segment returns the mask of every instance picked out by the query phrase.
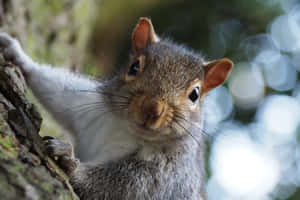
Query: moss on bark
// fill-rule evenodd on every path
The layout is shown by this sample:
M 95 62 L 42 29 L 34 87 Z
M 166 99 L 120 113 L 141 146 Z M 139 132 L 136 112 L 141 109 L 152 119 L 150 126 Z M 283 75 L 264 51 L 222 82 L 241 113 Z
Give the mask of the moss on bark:
M 18 68 L 5 61 L 0 54 L 0 199 L 7 200 L 17 200 L 21 199 L 30 200 L 62 200 L 77 199 L 77 198 L 68 182 L 68 178 L 44 152 L 43 142 L 40 136 L 40 132 L 42 119 L 36 108 L 26 96 L 26 86 L 23 77 Z M 78 66 L 84 66 L 85 57 L 82 53 L 85 49 L 90 28 L 89 27 L 93 22 L 93 17 L 96 1 L 92 0 L 56 0 L 52 1 L 48 0 L 0 0 L 0 30 L 8 33 L 19 39 L 22 45 L 27 53 L 34 59 L 41 62 L 70 66 L 75 70 L 81 70 Z M 52 127 L 43 129 L 44 135 L 48 135 L 50 130 L 57 130 Z M 45 125 L 49 123 L 47 118 Z

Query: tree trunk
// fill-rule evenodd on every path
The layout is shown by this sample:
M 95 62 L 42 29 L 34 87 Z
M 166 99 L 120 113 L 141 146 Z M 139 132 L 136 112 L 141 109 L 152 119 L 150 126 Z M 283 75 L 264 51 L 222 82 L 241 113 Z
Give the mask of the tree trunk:
M 0 199 L 3 200 L 49 200 L 47 199 L 57 200 L 78 199 L 68 182 L 68 178 L 45 153 L 42 139 L 39 134 L 42 119 L 36 108 L 28 99 L 25 94 L 26 88 L 24 79 L 19 69 L 11 64 L 5 61 L 0 52 Z M 55 1 L 41 0 L 0 0 L 0 30 L 8 33 L 18 38 L 27 53 L 36 60 L 47 62 L 54 64 L 62 64 L 76 68 L 83 64 L 84 59 L 83 55 L 87 41 L 88 30 L 90 30 L 89 24 L 92 24 L 92 14 L 97 12 L 91 9 L 96 7 L 94 0 L 75 1 L 73 0 L 59 0 Z
M 41 199 L 45 200 L 50 199 L 76 199 L 67 177 L 46 154 L 44 148 L 43 141 L 39 134 L 40 127 L 42 119 L 35 107 L 25 96 L 25 86 L 23 77 L 17 67 L 5 62 L 2 57 L 0 64 L 0 193 L 1 199 L 10 199 L 14 200 L 21 199 Z

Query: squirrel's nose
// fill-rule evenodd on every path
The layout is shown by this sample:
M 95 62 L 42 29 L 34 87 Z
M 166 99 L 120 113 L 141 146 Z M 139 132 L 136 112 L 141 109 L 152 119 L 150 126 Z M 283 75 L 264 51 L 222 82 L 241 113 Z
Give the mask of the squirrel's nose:
M 164 109 L 164 103 L 161 101 L 157 99 L 153 98 L 154 99 L 148 99 L 146 97 L 143 103 L 141 108 L 144 116 L 144 121 L 145 123 L 150 120 L 155 120 L 159 118 L 162 114 Z
M 139 96 L 134 96 L 131 101 L 129 108 L 129 112 L 133 114 L 132 115 L 137 124 L 144 127 L 145 128 L 155 130 L 157 129 L 166 127 L 172 118 L 173 109 L 170 107 L 166 101 L 158 97 L 154 97 L 146 95 L 143 95 Z

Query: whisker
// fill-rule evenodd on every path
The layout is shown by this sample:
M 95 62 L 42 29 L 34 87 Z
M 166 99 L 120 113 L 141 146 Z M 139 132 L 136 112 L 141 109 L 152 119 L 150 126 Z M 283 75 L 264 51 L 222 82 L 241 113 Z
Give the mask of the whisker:
M 72 92 L 79 92 L 94 93 L 99 93 L 105 95 L 118 97 L 128 99 L 130 98 L 128 96 L 124 96 L 119 94 L 112 93 L 107 91 L 99 90 L 101 89 L 96 89 L 95 91 L 91 90 L 75 90 Z
M 117 108 L 119 109 L 112 109 L 105 111 L 107 112 L 101 113 L 100 113 L 92 120 L 84 127 L 82 128 L 86 129 L 87 128 L 88 130 L 90 126 L 91 127 L 97 120 L 99 120 L 107 114 L 111 113 L 115 111 L 124 110 L 128 107 L 126 106 L 122 107 Z
M 107 107 L 107 103 L 103 101 L 95 101 L 97 102 L 92 102 L 83 104 L 75 105 L 71 107 L 69 107 L 63 110 L 64 111 L 70 110 L 71 111 L 76 111 L 78 109 L 84 108 L 83 109 L 88 107 L 93 106 L 103 105 L 103 107 Z M 112 103 L 114 105 L 128 105 L 128 101 L 111 101 L 108 103 Z
M 118 94 L 112 93 L 110 92 L 97 89 L 93 90 L 87 90 L 69 89 L 64 89 L 64 90 L 59 92 L 53 93 L 51 93 L 51 95 L 47 93 L 43 94 L 42 92 L 42 97 L 40 98 L 54 98 L 61 95 L 67 96 L 65 95 L 73 95 L 77 93 L 81 94 L 82 93 L 91 93 L 103 95 L 103 96 L 116 97 L 128 100 L 131 97 Z
M 131 97 L 127 96 L 125 96 L 123 95 L 117 94 L 106 92 L 100 91 L 102 92 L 98 92 L 101 94 L 105 94 L 104 95 L 117 97 L 122 98 L 127 100 Z
M 101 119 L 100 118 L 108 113 L 113 113 L 111 112 L 123 110 L 127 108 L 127 105 L 121 105 L 123 106 L 118 106 L 114 108 L 107 109 L 107 108 L 100 107 L 101 109 L 95 106 L 88 109 L 84 110 L 80 112 L 74 113 L 74 115 L 70 121 L 72 122 L 78 120 L 78 118 L 83 117 L 85 114 L 93 112 L 100 112 L 93 118 L 95 119 L 91 119 L 85 127 L 81 127 L 84 128 L 84 129 L 88 127 L 97 120 Z
M 74 110 L 74 115 L 80 114 L 81 117 L 81 114 L 85 114 L 85 113 L 93 111 L 98 112 L 104 111 L 108 110 L 107 106 L 103 105 L 99 105 L 95 104 L 97 105 L 88 105 L 84 107 L 80 108 L 76 110 L 74 108 L 73 112 Z M 115 104 L 114 107 L 117 108 L 123 108 L 128 106 L 129 105 L 125 103 L 123 104 Z
M 212 135 L 208 134 L 203 128 L 204 127 L 200 126 L 197 122 L 188 121 L 181 113 L 175 111 L 174 115 L 175 119 L 176 117 L 180 119 L 181 120 L 185 121 L 185 123 L 186 123 L 197 128 L 200 132 L 202 134 L 206 137 L 210 139 L 212 138 Z
M 174 122 L 184 130 L 185 130 L 186 133 L 192 137 L 199 146 L 201 146 L 201 144 L 191 132 L 185 127 L 181 124 L 175 119 L 174 118 Z

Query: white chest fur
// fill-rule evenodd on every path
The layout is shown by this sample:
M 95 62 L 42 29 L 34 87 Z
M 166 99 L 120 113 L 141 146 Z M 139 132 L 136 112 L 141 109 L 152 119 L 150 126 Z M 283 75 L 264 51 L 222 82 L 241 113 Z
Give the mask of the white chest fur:
M 96 116 L 92 114 L 83 120 L 93 120 L 88 127 L 82 127 L 80 134 L 78 138 L 78 144 L 76 144 L 76 152 L 78 152 L 78 157 L 83 161 L 94 161 L 100 163 L 102 163 L 122 157 L 136 150 L 138 146 L 135 138 L 129 134 L 128 122 L 117 119 L 110 113 L 106 113 L 104 116 L 100 115 Z

